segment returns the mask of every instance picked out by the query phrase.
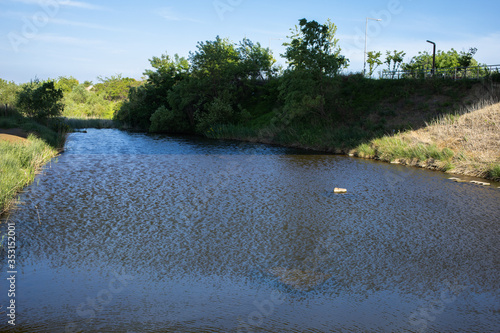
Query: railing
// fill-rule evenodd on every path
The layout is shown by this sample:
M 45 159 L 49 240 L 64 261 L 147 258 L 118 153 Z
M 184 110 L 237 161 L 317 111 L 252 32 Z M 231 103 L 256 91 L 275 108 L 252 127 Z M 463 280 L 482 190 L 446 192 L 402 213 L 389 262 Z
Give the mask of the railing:
M 487 77 L 493 74 L 500 74 L 500 65 L 481 65 L 483 66 L 465 67 L 443 68 L 438 68 L 434 70 L 431 68 L 425 68 L 421 70 L 409 70 L 393 71 L 383 70 L 380 75 L 381 79 L 423 78 L 444 78 L 457 80 L 460 79 L 478 79 Z

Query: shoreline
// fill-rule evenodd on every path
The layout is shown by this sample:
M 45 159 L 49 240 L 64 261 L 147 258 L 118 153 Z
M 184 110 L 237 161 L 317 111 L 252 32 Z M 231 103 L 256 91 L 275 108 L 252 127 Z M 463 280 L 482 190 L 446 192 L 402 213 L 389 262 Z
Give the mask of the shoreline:
M 416 130 L 410 130 L 376 138 L 352 148 L 343 148 L 329 147 L 318 133 L 316 145 L 304 144 L 298 141 L 290 142 L 280 142 L 277 136 L 267 137 L 260 135 L 265 129 L 257 129 L 252 136 L 226 133 L 221 133 L 213 139 L 230 140 L 268 144 L 291 148 L 295 148 L 373 160 L 389 163 L 443 172 L 447 174 L 478 178 L 500 183 L 500 102 L 475 106 L 459 114 L 442 116 L 424 127 Z
M 492 181 L 500 184 L 500 179 L 496 178 L 492 178 L 483 173 L 475 173 L 465 169 L 457 167 L 447 171 L 443 170 L 443 162 L 438 160 L 432 160 L 423 161 L 416 159 L 397 158 L 392 161 L 385 160 L 377 156 L 373 157 L 362 156 L 357 150 L 353 149 L 348 150 L 337 148 L 323 149 L 306 146 L 299 143 L 286 144 L 265 140 L 253 139 L 225 138 L 215 139 L 218 140 L 230 140 L 242 142 L 257 143 L 282 147 L 300 149 L 317 152 L 326 153 L 347 157 L 356 158 L 381 162 L 387 164 L 392 164 L 399 165 L 440 172 L 453 176 L 462 176 L 472 178 L 477 178 Z
M 2 217 L 14 209 L 18 201 L 17 197 L 27 186 L 31 185 L 44 166 L 62 153 L 65 148 L 55 148 L 35 135 L 29 133 L 19 128 L 13 128 L 9 129 L 0 129 L 0 151 L 2 159 L 0 162 L 0 168 L 2 169 L 0 189 L 0 217 Z

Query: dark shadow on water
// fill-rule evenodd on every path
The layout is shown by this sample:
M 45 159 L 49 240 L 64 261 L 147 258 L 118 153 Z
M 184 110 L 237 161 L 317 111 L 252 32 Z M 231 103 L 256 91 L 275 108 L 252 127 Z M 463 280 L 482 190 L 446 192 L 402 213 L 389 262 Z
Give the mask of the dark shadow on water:
M 149 134 L 138 132 L 123 131 L 118 129 L 107 129 L 85 128 L 86 133 L 81 130 L 71 134 L 67 141 L 66 152 L 71 154 L 88 155 L 182 155 L 327 155 L 331 154 L 309 150 L 276 146 L 265 144 L 228 140 L 215 140 L 192 135 L 169 135 Z

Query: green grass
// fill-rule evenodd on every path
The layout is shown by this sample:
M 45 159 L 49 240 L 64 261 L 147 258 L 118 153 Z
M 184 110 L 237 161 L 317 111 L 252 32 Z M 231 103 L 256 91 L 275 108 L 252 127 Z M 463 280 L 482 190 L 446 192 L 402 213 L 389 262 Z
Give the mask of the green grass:
M 454 155 L 453 151 L 447 148 L 441 150 L 434 144 L 429 145 L 425 144 L 421 144 L 411 145 L 397 136 L 385 136 L 378 139 L 374 139 L 370 148 L 376 151 L 376 156 L 385 161 L 392 161 L 396 159 L 416 159 L 420 161 L 425 161 L 432 159 L 445 162 L 449 162 Z M 358 146 L 357 151 L 362 152 L 367 150 L 367 145 Z M 447 165 L 448 170 L 452 167 L 451 163 Z
M 43 140 L 31 134 L 26 142 L 11 143 L 6 141 L 0 141 L 0 214 L 4 213 L 9 207 L 15 198 L 18 192 L 24 187 L 33 181 L 37 171 L 52 158 L 58 154 L 57 149 L 47 143 Z
M 118 128 L 120 124 L 116 121 L 111 119 L 96 118 L 92 118 L 66 118 L 65 123 L 74 129 L 91 128 L 95 128 L 99 129 L 106 128 Z
M 11 205 L 15 199 L 18 192 L 27 185 L 31 183 L 39 169 L 51 159 L 57 155 L 59 150 L 63 147 L 66 134 L 69 129 L 60 119 L 50 119 L 42 122 L 43 124 L 27 118 L 22 117 L 18 114 L 14 114 L 8 117 L 4 117 L 0 118 L 0 128 L 19 128 L 29 133 L 28 140 L 15 143 L 4 141 L 0 141 L 0 215 L 6 211 Z
M 493 179 L 496 180 L 500 180 L 500 164 L 493 164 L 495 165 L 491 165 L 488 171 L 489 176 Z
M 357 147 L 357 155 L 364 158 L 372 158 L 376 156 L 376 152 L 374 148 L 370 145 L 366 143 L 364 143 Z

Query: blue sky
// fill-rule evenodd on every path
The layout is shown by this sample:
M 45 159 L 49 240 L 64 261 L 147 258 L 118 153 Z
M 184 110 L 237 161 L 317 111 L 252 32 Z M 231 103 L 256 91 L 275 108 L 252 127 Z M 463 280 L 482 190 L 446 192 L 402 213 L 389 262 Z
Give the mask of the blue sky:
M 435 41 L 438 49 L 464 51 L 473 46 L 479 48 L 475 58 L 481 63 L 500 64 L 500 2 L 488 0 L 467 1 L 365 0 L 358 1 L 314 0 L 303 1 L 223 0 L 162 0 L 122 1 L 68 0 L 0 0 L 0 78 L 22 83 L 36 77 L 41 79 L 73 76 L 82 82 L 86 80 L 97 81 L 97 76 L 109 76 L 119 74 L 140 79 L 145 69 L 149 67 L 148 59 L 165 53 L 186 56 L 195 49 L 198 41 L 212 40 L 218 35 L 237 42 L 246 37 L 271 49 L 280 63 L 286 64 L 278 55 L 284 52 L 282 45 L 291 28 L 302 18 L 323 23 L 329 18 L 338 26 L 337 35 L 342 52 L 350 61 L 349 72 L 362 71 L 366 17 L 379 18 L 380 22 L 368 21 L 368 51 L 402 50 L 406 52 L 406 62 L 420 51 L 432 51 L 432 46 L 424 41 L 428 39 Z

